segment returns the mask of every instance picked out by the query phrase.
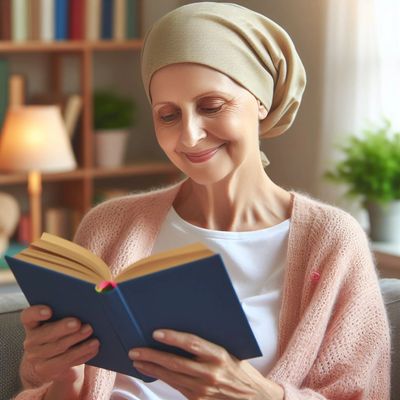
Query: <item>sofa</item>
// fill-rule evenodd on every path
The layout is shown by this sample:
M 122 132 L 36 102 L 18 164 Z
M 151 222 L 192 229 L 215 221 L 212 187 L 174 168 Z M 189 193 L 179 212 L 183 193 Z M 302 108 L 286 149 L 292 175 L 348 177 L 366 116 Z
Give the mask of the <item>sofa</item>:
M 20 311 L 28 305 L 22 293 L 13 293 L 9 294 L 0 295 L 0 400 L 8 400 L 20 389 L 20 383 L 18 375 L 18 368 L 23 349 L 24 332 L 19 317 Z M 392 377 L 391 400 L 400 400 L 400 279 L 380 279 L 380 285 L 391 324 L 392 334 L 392 369 L 391 373 Z

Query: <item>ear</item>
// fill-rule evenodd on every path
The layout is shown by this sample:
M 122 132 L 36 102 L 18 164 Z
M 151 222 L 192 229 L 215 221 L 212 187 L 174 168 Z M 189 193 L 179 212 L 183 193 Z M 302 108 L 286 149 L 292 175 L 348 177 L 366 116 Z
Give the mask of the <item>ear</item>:
M 268 112 L 264 105 L 262 104 L 260 100 L 256 100 L 258 101 L 258 116 L 260 121 L 266 118 L 268 114 Z

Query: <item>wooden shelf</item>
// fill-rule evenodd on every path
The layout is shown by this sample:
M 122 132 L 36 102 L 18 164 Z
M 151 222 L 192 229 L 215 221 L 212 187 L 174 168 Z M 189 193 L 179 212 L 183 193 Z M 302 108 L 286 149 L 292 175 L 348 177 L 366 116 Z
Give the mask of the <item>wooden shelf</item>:
M 0 52 L 5 53 L 36 53 L 40 52 L 57 53 L 73 52 L 96 51 L 126 51 L 139 50 L 143 43 L 142 39 L 134 39 L 136 40 L 116 41 L 95 41 L 91 42 L 87 41 L 68 41 L 40 42 L 38 41 L 22 42 L 0 41 Z
M 136 164 L 128 165 L 116 168 L 96 168 L 89 170 L 89 172 L 93 178 L 103 178 L 123 176 L 129 176 L 158 175 L 180 175 L 180 171 L 173 165 L 168 163 L 162 162 L 157 162 L 153 163 L 148 163 Z
M 61 173 L 43 174 L 42 177 L 43 182 L 71 181 L 86 178 L 90 179 L 95 178 L 102 178 L 124 176 L 153 175 L 151 174 L 164 175 L 179 175 L 180 173 L 174 165 L 164 162 L 148 162 L 146 163 L 132 164 L 114 168 L 81 168 L 68 172 Z M 4 173 L 0 175 L 0 185 L 4 185 L 27 184 L 27 173 L 16 173 L 4 174 Z

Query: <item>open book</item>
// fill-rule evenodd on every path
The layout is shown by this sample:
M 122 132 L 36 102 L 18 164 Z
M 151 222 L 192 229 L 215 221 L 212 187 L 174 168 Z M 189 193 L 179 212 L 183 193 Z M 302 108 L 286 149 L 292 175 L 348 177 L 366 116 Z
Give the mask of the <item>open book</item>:
M 247 359 L 262 355 L 233 287 L 220 255 L 214 253 L 202 244 L 198 243 L 153 255 L 128 266 L 117 276 L 113 278 L 107 265 L 98 257 L 86 249 L 74 243 L 45 232 L 41 237 L 17 255 L 5 258 L 30 304 L 48 304 L 53 310 L 53 320 L 73 316 L 93 326 L 94 334 L 100 341 L 99 353 L 86 364 L 96 366 L 136 377 L 148 382 L 155 380 L 142 374 L 133 367 L 127 353 L 131 348 L 145 346 L 168 351 L 185 356 L 191 356 L 179 349 L 152 340 L 152 332 L 160 327 L 192 333 L 222 346 L 230 353 L 240 359 Z

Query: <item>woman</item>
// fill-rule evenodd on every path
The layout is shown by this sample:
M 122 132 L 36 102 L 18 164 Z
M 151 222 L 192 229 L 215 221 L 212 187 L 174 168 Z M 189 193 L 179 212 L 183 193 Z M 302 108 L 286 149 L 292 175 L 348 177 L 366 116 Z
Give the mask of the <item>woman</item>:
M 156 136 L 161 147 L 170 159 L 188 178 L 174 186 L 144 194 L 124 197 L 102 204 L 86 215 L 74 239 L 103 258 L 116 274 L 126 265 L 149 254 L 187 243 L 200 240 L 223 256 L 234 285 L 263 353 L 261 358 L 239 362 L 221 347 L 189 334 L 163 329 L 154 332 L 155 339 L 183 349 L 195 355 L 191 360 L 147 348 L 133 349 L 128 353 L 137 369 L 160 380 L 149 384 L 116 373 L 82 365 L 96 354 L 99 344 L 96 339 L 86 340 L 91 334 L 91 328 L 72 318 L 45 324 L 52 311 L 44 306 L 30 307 L 21 314 L 27 334 L 21 377 L 27 389 L 17 398 L 74 399 L 247 399 L 292 400 L 324 399 L 383 400 L 389 397 L 389 335 L 388 324 L 366 235 L 353 218 L 342 211 L 298 193 L 287 191 L 272 182 L 264 171 L 259 150 L 259 138 L 279 135 L 289 128 L 298 109 L 305 83 L 304 69 L 289 36 L 268 18 L 236 5 L 216 3 L 196 3 L 174 10 L 156 23 L 147 35 L 142 55 L 142 73 L 144 85 L 152 107 Z

